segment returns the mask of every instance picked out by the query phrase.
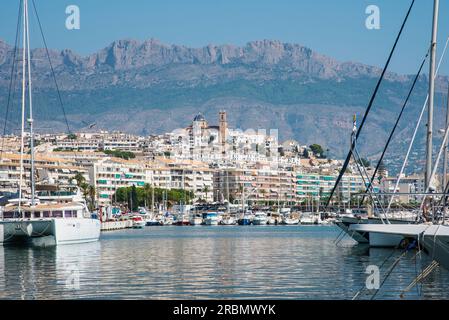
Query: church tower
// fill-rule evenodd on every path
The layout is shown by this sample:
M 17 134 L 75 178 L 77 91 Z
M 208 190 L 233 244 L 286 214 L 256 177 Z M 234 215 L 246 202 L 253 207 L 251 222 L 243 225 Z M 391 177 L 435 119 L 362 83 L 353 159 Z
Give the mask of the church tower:
M 219 140 L 221 148 L 222 154 L 225 154 L 226 152 L 227 129 L 227 118 L 226 111 L 220 111 L 219 114 Z

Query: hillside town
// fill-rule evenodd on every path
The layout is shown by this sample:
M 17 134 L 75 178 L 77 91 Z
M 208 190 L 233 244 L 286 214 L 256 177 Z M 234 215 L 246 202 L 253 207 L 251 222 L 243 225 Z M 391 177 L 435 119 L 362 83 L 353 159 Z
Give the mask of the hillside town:
M 190 194 L 189 198 L 177 199 L 189 204 L 212 203 L 229 203 L 236 204 L 247 202 L 254 205 L 291 206 L 324 203 L 333 188 L 342 164 L 340 160 L 328 159 L 326 153 L 320 145 L 307 146 L 292 140 L 280 142 L 276 130 L 239 130 L 228 127 L 226 111 L 218 113 L 217 125 L 210 124 L 202 114 L 195 115 L 192 122 L 185 127 L 161 135 L 138 136 L 120 132 L 83 132 L 67 134 L 35 134 L 34 149 L 35 178 L 37 183 L 55 184 L 60 186 L 71 185 L 82 180 L 85 194 L 90 194 L 93 207 L 105 207 L 116 205 L 121 199 L 117 192 L 122 188 L 153 188 L 159 190 L 179 190 Z M 21 160 L 20 151 L 20 136 L 9 135 L 1 138 L 0 189 L 1 194 L 15 194 L 21 180 L 25 194 L 30 192 L 30 171 L 29 137 L 25 141 L 25 154 Z M 334 203 L 344 206 L 354 200 L 354 195 L 365 191 L 366 184 L 353 163 L 338 187 Z M 416 175 L 402 178 L 397 190 L 403 193 L 418 193 L 424 191 L 423 177 Z M 374 192 L 392 192 L 397 178 L 389 176 L 387 168 L 381 167 L 379 174 L 381 178 L 374 181 Z M 409 203 L 419 200 L 408 195 L 396 197 L 398 203 Z M 373 170 L 367 161 L 363 164 L 369 174 Z M 160 196 L 152 205 L 162 205 Z M 20 171 L 22 160 L 25 170 Z

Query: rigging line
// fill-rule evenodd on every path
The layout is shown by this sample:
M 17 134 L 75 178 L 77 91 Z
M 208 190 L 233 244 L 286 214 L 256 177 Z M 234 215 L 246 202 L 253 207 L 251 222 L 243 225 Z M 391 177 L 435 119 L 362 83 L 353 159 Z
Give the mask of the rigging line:
M 379 270 L 381 270 L 389 259 L 397 252 L 394 250 L 392 250 L 391 254 L 385 259 L 383 261 L 379 267 Z M 366 287 L 367 286 L 363 286 L 356 294 L 352 299 L 353 300 L 357 299 L 360 294 L 361 294 L 368 290 Z
M 14 72 L 16 64 L 17 51 L 19 50 L 19 37 L 20 21 L 22 9 L 22 0 L 19 1 L 18 16 L 16 30 L 15 44 L 14 48 L 12 65 L 11 70 L 9 87 L 7 101 L 5 116 L 4 122 L 3 133 L 2 146 L 0 152 L 0 159 L 2 159 L 5 141 L 5 137 L 7 128 L 8 116 L 9 114 L 10 104 L 14 99 L 14 94 L 11 99 L 11 93 L 12 93 L 16 78 L 16 73 Z
M 436 172 L 438 168 L 442 153 L 447 142 L 449 135 L 449 124 L 445 129 L 445 134 L 439 151 L 437 157 L 435 161 L 434 167 L 431 173 L 429 184 L 424 192 L 427 193 L 430 191 L 431 183 L 434 180 Z M 424 196 L 422 201 L 421 204 L 420 209 L 422 209 L 423 208 L 426 197 Z
M 22 52 L 22 80 L 21 113 L 21 133 L 20 156 L 20 166 L 19 189 L 19 194 L 18 207 L 19 217 L 22 213 L 22 199 L 23 187 L 24 161 L 24 134 L 25 118 L 26 96 L 26 62 L 27 64 L 26 48 L 27 42 L 26 44 L 27 24 L 26 20 L 27 18 L 27 11 L 28 5 L 27 0 L 24 0 L 23 13 L 23 23 Z
M 408 10 L 400 29 L 395 41 L 385 65 L 382 71 L 380 78 L 379 78 L 364 115 L 360 126 L 356 134 L 356 139 L 358 139 L 367 117 L 372 107 L 373 103 L 385 74 L 397 45 L 404 28 L 415 2 L 415 0 L 412 0 L 411 4 Z M 349 164 L 351 156 L 351 151 L 349 151 L 345 161 L 338 177 L 333 188 L 327 201 L 326 207 L 328 207 L 330 203 L 334 193 L 346 170 Z
M 385 283 L 396 267 L 402 258 L 407 254 L 407 250 L 405 250 L 393 263 L 387 271 L 382 282 L 381 283 L 379 289 L 376 289 L 375 293 L 373 295 L 370 300 L 374 300 L 374 299 L 377 295 L 382 287 L 383 287 Z
M 67 127 L 68 133 L 71 133 L 69 124 L 67 118 L 66 113 L 57 81 L 56 78 L 52 62 L 51 61 L 49 52 L 46 40 L 41 23 L 34 0 L 32 0 L 32 2 L 34 10 L 40 30 L 41 35 L 45 48 L 51 71 L 53 80 L 56 87 L 59 103 L 60 101 L 61 108 L 63 112 L 65 123 Z
M 357 147 L 357 142 L 354 137 L 354 134 L 353 137 L 353 145 L 354 147 L 352 151 L 352 154 L 354 158 L 356 167 L 358 170 L 362 179 L 363 185 L 368 185 L 367 181 L 369 181 L 369 176 L 366 170 L 365 166 L 362 165 L 362 161 L 359 153 Z M 373 196 L 374 191 L 371 185 L 370 191 L 368 193 L 372 201 L 373 206 L 375 211 L 376 210 L 378 206 L 377 207 L 376 202 Z M 376 198 L 379 203 L 380 208 L 385 215 L 385 211 L 380 201 Z M 380 217 L 383 224 L 384 222 L 381 216 Z M 364 197 L 363 197 L 362 202 L 363 204 L 364 198 Z
M 368 183 L 365 181 L 365 177 L 369 181 L 369 177 L 367 173 L 365 168 L 358 163 L 362 161 L 359 159 L 361 159 L 356 147 L 354 149 L 355 153 L 353 154 L 356 162 L 356 167 L 357 167 L 362 178 L 363 184 L 365 185 Z M 374 210 L 378 209 L 379 206 L 383 214 L 385 214 L 384 208 L 383 207 L 379 200 L 379 205 L 377 205 L 374 197 L 373 196 L 373 190 L 371 187 L 371 191 L 368 194 L 371 199 Z M 385 222 L 384 221 L 380 215 L 379 216 L 381 220 L 383 224 Z M 361 168 L 361 167 L 363 167 L 363 173 Z
M 411 140 L 405 157 L 397 180 L 394 188 L 392 197 L 390 199 L 387 209 L 387 214 L 389 211 L 392 203 L 395 196 L 396 190 L 397 190 L 406 166 L 418 131 L 424 112 L 426 108 L 429 97 L 429 94 L 427 94 L 426 98 L 423 105 L 421 112 L 414 130 L 414 132 Z M 438 64 L 435 74 L 435 76 L 438 75 L 439 70 L 446 52 L 448 45 L 449 41 L 449 37 L 448 37 L 443 51 Z
M 430 52 L 430 48 L 429 48 L 414 79 L 411 87 L 405 100 L 398 117 L 397 118 L 395 123 L 390 133 L 389 137 L 383 150 L 380 158 L 377 164 L 374 172 L 372 176 L 365 192 L 367 192 L 370 187 L 371 187 L 377 173 L 387 150 L 401 118 L 406 107 L 420 75 L 423 67 L 428 57 Z

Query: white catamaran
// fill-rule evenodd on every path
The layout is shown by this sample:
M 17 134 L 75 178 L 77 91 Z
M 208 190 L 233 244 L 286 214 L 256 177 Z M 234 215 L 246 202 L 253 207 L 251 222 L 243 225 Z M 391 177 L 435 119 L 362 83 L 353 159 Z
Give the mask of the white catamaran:
M 98 241 L 100 234 L 100 221 L 90 213 L 84 200 L 78 192 L 71 195 L 66 193 L 60 197 L 56 194 L 52 196 L 43 196 L 41 201 L 36 195 L 34 160 L 33 109 L 31 71 L 28 0 L 22 0 L 22 21 L 23 35 L 21 68 L 22 82 L 21 114 L 22 118 L 21 133 L 19 193 L 18 199 L 12 200 L 0 210 L 0 244 L 14 243 L 38 245 L 42 246 L 68 244 Z M 25 129 L 25 119 L 27 100 L 28 100 L 28 121 L 30 132 L 30 161 L 31 165 L 30 180 L 30 186 L 27 197 L 25 193 L 26 185 L 24 179 L 24 151 Z

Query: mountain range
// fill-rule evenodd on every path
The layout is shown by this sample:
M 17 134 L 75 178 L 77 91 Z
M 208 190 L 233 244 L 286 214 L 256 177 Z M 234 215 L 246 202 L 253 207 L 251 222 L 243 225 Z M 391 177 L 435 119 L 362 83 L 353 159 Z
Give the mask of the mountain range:
M 270 40 L 248 42 L 245 46 L 223 45 L 210 45 L 200 48 L 191 48 L 180 45 L 168 45 L 151 38 L 145 41 L 119 40 L 93 54 L 82 56 L 70 50 L 48 50 L 71 131 L 86 130 L 86 123 L 97 123 L 96 129 L 118 130 L 145 135 L 165 132 L 189 125 L 195 114 L 202 112 L 211 125 L 218 123 L 218 110 L 227 110 L 230 127 L 244 129 L 277 129 L 282 140 L 295 139 L 304 144 L 319 143 L 333 156 L 341 157 L 348 151 L 352 126 L 352 115 L 357 113 L 359 120 L 366 107 L 382 69 L 356 62 L 341 62 L 301 45 Z M 379 154 L 406 96 L 414 76 L 387 72 L 360 140 L 360 149 L 366 156 L 375 157 Z M 67 130 L 45 49 L 35 49 L 31 51 L 32 61 L 34 101 L 36 116 L 41 131 L 62 131 Z M 427 92 L 427 75 L 421 75 L 393 142 L 391 156 L 394 160 L 406 148 Z M 0 40 L 0 118 L 4 117 L 14 55 L 12 46 Z M 7 131 L 12 132 L 19 122 L 19 85 L 16 80 L 11 110 L 8 114 Z M 447 77 L 437 77 L 436 113 L 443 112 L 443 97 L 447 89 Z M 436 116 L 436 126 L 442 127 L 445 116 Z M 421 133 L 418 148 L 425 141 Z

